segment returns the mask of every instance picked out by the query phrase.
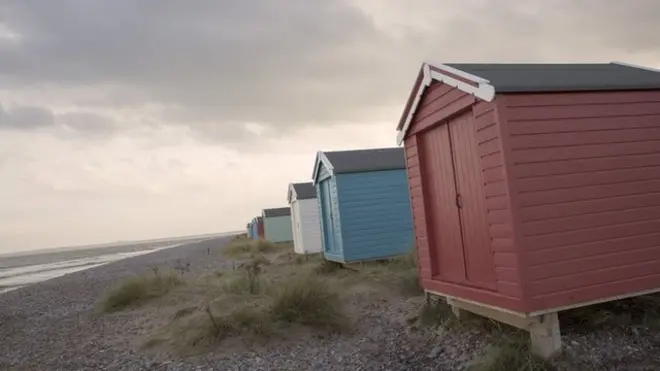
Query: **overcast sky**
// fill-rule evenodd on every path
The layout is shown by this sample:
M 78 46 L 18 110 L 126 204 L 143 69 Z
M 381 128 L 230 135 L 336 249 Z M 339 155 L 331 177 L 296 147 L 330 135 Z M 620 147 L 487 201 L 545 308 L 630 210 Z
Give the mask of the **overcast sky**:
M 465 0 L 352 0 L 237 0 L 0 0 L 0 252 L 55 246 L 239 230 L 263 208 L 285 206 L 288 182 L 310 180 L 316 150 L 386 147 L 395 145 L 397 120 L 422 61 L 455 62 L 606 62 L 614 60 L 660 67 L 659 1 L 653 0 L 531 0 L 521 1 Z

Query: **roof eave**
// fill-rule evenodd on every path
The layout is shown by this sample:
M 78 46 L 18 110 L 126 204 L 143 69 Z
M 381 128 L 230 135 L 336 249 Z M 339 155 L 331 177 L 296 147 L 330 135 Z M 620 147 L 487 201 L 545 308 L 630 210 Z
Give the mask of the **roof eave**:
M 411 124 L 414 115 L 422 98 L 423 93 L 431 84 L 434 80 L 440 82 L 447 84 L 472 95 L 482 100 L 489 102 L 493 100 L 495 96 L 495 89 L 490 83 L 490 81 L 480 77 L 443 64 L 424 62 L 421 68 L 423 76 L 420 83 L 412 90 L 408 100 L 413 102 L 403 111 L 400 123 L 397 128 L 397 146 L 401 145 Z M 455 76 L 473 83 L 476 85 L 469 84 L 454 77 Z

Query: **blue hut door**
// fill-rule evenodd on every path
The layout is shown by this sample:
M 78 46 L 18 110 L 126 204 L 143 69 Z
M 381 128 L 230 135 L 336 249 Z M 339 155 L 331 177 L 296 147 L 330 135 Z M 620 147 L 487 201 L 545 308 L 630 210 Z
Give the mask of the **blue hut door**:
M 322 205 L 323 217 L 323 221 L 325 244 L 325 252 L 332 253 L 336 252 L 336 248 L 334 238 L 334 227 L 332 209 L 332 205 L 331 194 L 329 185 L 329 181 L 325 181 L 321 182 Z

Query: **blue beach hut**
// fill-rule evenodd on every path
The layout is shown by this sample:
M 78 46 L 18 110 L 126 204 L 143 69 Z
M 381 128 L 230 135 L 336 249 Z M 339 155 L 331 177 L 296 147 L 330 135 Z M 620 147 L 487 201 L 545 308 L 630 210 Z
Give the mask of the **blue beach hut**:
M 322 237 L 323 252 L 326 259 L 343 263 L 383 259 L 407 253 L 413 244 L 413 230 L 410 201 L 403 149 L 398 147 L 360 150 L 338 151 L 319 151 L 316 156 L 312 178 L 317 194 Z

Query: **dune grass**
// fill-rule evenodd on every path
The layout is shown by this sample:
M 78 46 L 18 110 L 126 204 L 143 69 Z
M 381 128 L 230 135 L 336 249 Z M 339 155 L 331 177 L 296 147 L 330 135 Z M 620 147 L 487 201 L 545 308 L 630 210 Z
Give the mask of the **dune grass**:
M 379 261 L 367 262 L 361 264 L 358 270 L 360 274 L 355 278 L 384 284 L 390 288 L 394 287 L 400 294 L 410 297 L 423 295 L 423 291 L 418 274 L 416 249 L 412 248 L 406 254 L 396 257 Z
M 223 249 L 223 254 L 228 257 L 237 258 L 245 257 L 251 255 L 273 253 L 289 247 L 287 244 L 283 244 L 279 245 L 266 240 L 261 239 L 255 240 L 241 237 L 233 240 Z
M 337 286 L 333 287 L 327 280 L 323 280 L 313 273 L 303 279 L 291 278 L 281 284 L 275 292 L 270 310 L 273 319 L 291 323 L 296 323 L 331 332 L 340 332 L 345 329 L 349 321 L 347 316 L 343 311 Z
M 321 254 L 303 255 L 295 254 L 290 245 L 275 244 L 262 240 L 252 240 L 242 237 L 237 237 L 221 250 L 222 254 L 234 260 L 232 267 L 216 270 L 195 280 L 189 279 L 185 290 L 176 290 L 185 304 L 173 311 L 168 322 L 154 330 L 144 344 L 149 347 L 158 346 L 183 355 L 215 349 L 241 349 L 250 344 L 265 344 L 271 341 L 299 340 L 309 336 L 324 336 L 352 331 L 356 300 L 374 296 L 380 299 L 421 295 L 414 253 L 384 261 L 364 263 L 359 270 L 345 269 L 342 265 L 325 260 Z M 176 296 L 169 302 L 177 303 Z M 196 304 L 191 307 L 191 298 Z
M 296 257 L 278 248 L 263 254 L 255 254 L 254 250 L 242 250 L 242 256 L 248 251 L 250 255 L 238 266 L 209 274 L 205 279 L 210 286 L 201 290 L 202 295 L 206 295 L 205 303 L 194 308 L 183 307 L 174 315 L 168 325 L 155 331 L 144 346 L 167 344 L 175 351 L 184 353 L 199 351 L 229 340 L 244 343 L 259 343 L 274 338 L 287 338 L 298 331 L 321 336 L 350 330 L 351 318 L 346 312 L 342 300 L 342 289 L 337 277 L 322 276 L 315 271 L 321 262 L 319 257 Z
M 112 312 L 120 310 L 143 303 L 148 300 L 163 296 L 170 292 L 175 287 L 183 284 L 183 280 L 176 274 L 172 272 L 160 273 L 154 270 L 154 273 L 149 275 L 131 277 L 121 281 L 118 285 L 111 289 L 101 302 L 101 307 L 104 312 Z

